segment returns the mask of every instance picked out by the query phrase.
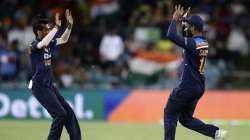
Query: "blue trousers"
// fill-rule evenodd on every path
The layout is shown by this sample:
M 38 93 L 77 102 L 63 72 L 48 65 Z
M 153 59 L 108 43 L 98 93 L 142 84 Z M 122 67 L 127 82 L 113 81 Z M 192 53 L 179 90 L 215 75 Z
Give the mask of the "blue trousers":
M 76 117 L 72 109 L 62 96 L 59 93 L 56 87 L 52 86 L 51 87 L 34 84 L 32 88 L 32 92 L 35 97 L 40 103 L 49 113 L 52 116 L 53 120 L 47 140 L 58 140 L 60 139 L 63 128 L 64 125 L 70 137 L 70 140 L 81 140 L 81 133 L 79 125 Z
M 188 92 L 181 89 L 175 88 L 172 92 L 168 100 L 168 102 L 164 110 L 164 130 L 165 128 L 164 140 L 175 140 L 175 136 L 177 123 L 178 121 L 185 127 L 207 136 L 214 138 L 215 137 L 215 133 L 219 128 L 213 125 L 207 124 L 198 119 L 193 117 L 194 112 L 198 101 L 201 97 L 203 94 L 203 92 Z

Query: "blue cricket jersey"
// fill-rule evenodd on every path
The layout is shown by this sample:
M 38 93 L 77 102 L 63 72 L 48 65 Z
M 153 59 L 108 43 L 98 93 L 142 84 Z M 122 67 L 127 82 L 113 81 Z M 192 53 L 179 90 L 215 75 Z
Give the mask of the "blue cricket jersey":
M 51 53 L 51 49 L 56 46 L 56 40 L 52 40 L 47 47 L 40 49 L 37 46 L 39 40 L 35 39 L 31 44 L 30 52 L 30 56 L 32 68 L 32 80 L 34 84 L 40 83 L 38 84 L 46 86 L 51 86 L 53 83 L 53 75 L 51 63 L 52 56 Z
M 183 59 L 181 67 L 182 67 L 182 70 L 180 82 L 177 88 L 179 88 L 194 92 L 196 91 L 199 92 L 203 92 L 205 88 L 205 77 L 204 75 L 206 62 L 206 58 L 208 54 L 208 42 L 206 38 L 201 36 L 193 37 L 185 37 L 177 35 L 176 25 L 176 21 L 172 20 L 168 30 L 167 36 L 169 40 L 173 41 L 176 44 L 184 49 Z

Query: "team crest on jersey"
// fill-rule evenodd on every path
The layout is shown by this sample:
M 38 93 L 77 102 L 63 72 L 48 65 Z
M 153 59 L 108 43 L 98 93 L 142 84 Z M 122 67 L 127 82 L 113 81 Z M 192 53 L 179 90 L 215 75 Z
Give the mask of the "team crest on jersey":
M 48 53 L 49 51 L 49 49 L 48 48 L 44 48 L 44 51 Z
M 50 49 L 48 48 L 44 48 L 44 60 L 45 66 L 50 66 L 51 64 L 51 56 Z

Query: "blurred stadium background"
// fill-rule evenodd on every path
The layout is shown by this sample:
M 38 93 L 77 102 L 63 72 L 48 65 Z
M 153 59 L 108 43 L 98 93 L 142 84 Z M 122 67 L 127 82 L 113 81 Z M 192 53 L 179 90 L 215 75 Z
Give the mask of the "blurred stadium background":
M 250 104 L 250 17 L 250 1 L 244 0 L 108 0 L 0 0 L 0 134 L 1 140 L 18 140 L 45 139 L 49 128 L 48 114 L 31 95 L 31 91 L 27 89 L 28 82 L 31 76 L 30 60 L 27 51 L 29 44 L 34 38 L 32 28 L 32 18 L 38 14 L 50 18 L 53 22 L 53 15 L 57 12 L 63 13 L 66 8 L 71 9 L 75 20 L 72 34 L 68 43 L 59 49 L 54 51 L 54 57 L 53 61 L 55 80 L 65 98 L 72 104 L 77 116 L 81 121 L 81 127 L 86 139 L 97 140 L 101 139 L 106 140 L 159 140 L 163 139 L 163 128 L 161 124 L 164 107 L 171 89 L 177 84 L 179 75 L 179 67 L 182 51 L 169 41 L 165 37 L 169 22 L 172 17 L 172 8 L 174 4 L 181 4 L 186 7 L 192 6 L 192 12 L 200 15 L 206 22 L 205 33 L 209 40 L 210 45 L 209 54 L 206 70 L 206 86 L 208 90 L 200 102 L 195 115 L 230 130 L 229 140 L 248 140 L 250 135 L 247 136 L 250 126 L 250 114 L 249 110 Z M 208 139 L 183 128 L 178 128 L 177 139 L 194 140 L 204 140 Z M 67 139 L 64 132 L 63 139 Z

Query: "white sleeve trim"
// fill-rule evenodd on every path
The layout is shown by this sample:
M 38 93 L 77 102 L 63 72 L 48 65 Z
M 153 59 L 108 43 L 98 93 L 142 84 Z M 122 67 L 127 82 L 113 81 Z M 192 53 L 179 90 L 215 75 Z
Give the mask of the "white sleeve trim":
M 59 45 L 67 43 L 71 33 L 71 29 L 69 29 L 67 28 L 64 32 L 62 36 L 59 38 L 57 38 L 57 45 Z
M 37 44 L 37 48 L 40 49 L 45 47 L 48 46 L 51 41 L 54 37 L 58 30 L 58 29 L 54 27 L 42 40 L 43 41 L 41 41 Z

